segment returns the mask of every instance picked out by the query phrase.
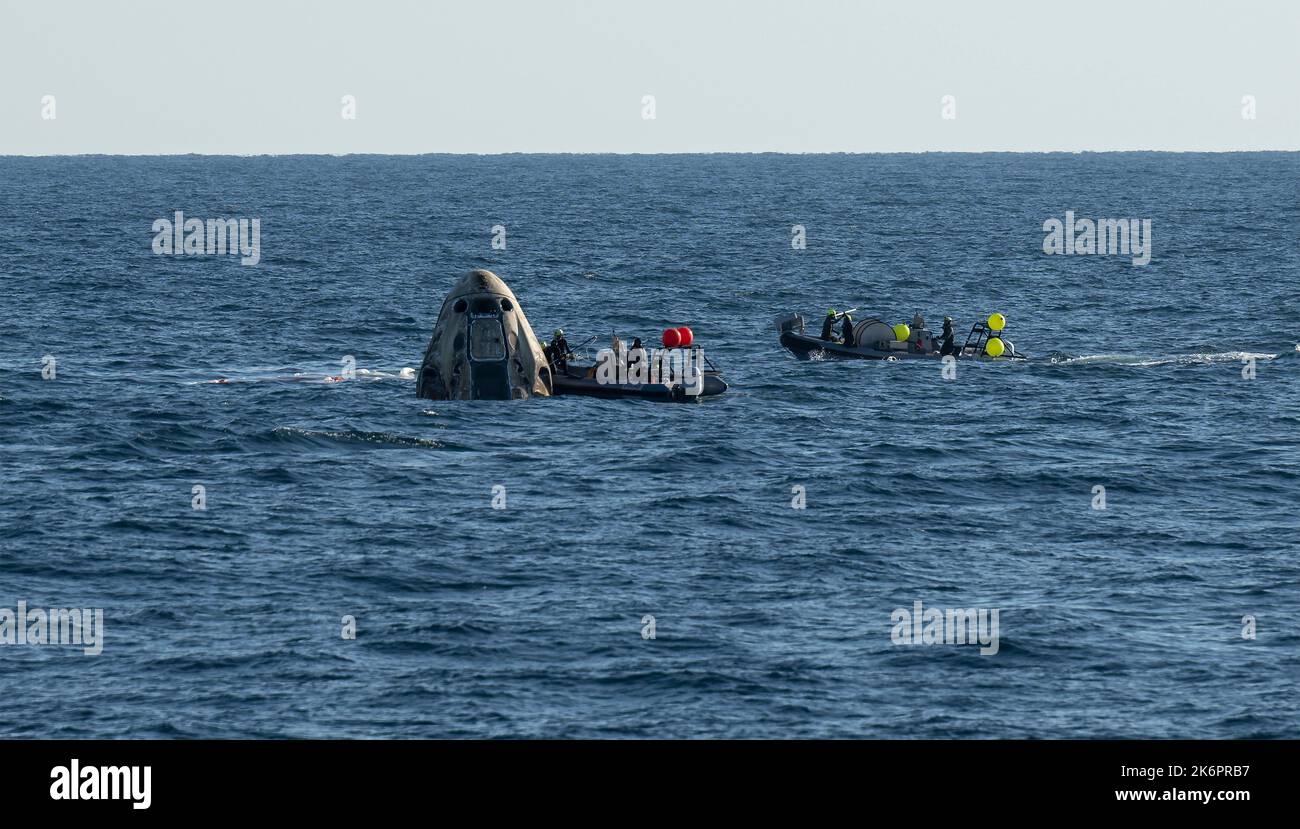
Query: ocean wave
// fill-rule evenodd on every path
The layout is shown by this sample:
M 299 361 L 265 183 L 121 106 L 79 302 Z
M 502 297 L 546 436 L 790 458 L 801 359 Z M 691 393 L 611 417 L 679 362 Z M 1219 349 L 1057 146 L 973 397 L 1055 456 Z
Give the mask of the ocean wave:
M 285 426 L 275 428 L 271 433 L 276 439 L 318 447 L 327 447 L 339 444 L 355 444 L 379 447 L 445 448 L 447 444 L 443 441 L 384 432 L 349 429 L 334 430 L 305 428 Z

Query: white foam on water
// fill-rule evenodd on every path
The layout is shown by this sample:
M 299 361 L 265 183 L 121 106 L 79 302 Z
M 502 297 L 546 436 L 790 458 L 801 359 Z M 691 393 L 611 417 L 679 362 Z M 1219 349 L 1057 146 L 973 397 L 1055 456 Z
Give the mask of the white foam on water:
M 360 368 L 356 369 L 356 374 L 359 379 L 363 378 L 369 380 L 411 380 L 415 378 L 415 370 L 410 367 L 405 367 L 396 372 L 373 370 Z
M 1062 365 L 1079 364 L 1108 364 L 1144 367 L 1167 365 L 1186 365 L 1240 362 L 1245 359 L 1264 360 L 1276 359 L 1280 355 L 1269 353 L 1242 351 L 1185 354 L 1179 355 L 1149 356 L 1114 354 L 1081 355 L 1074 357 L 1049 357 L 1049 363 Z
M 276 434 L 312 438 L 349 443 L 367 443 L 396 446 L 415 447 L 442 448 L 444 444 L 437 440 L 378 431 L 373 432 L 350 430 L 319 430 L 288 426 L 281 426 L 272 430 Z
M 291 374 L 264 374 L 250 371 L 246 373 L 234 372 L 222 377 L 210 379 L 185 381 L 185 385 L 218 384 L 281 383 L 336 384 L 349 381 L 347 377 L 341 374 L 323 374 L 311 372 L 298 372 Z M 413 367 L 404 367 L 396 372 L 361 368 L 355 370 L 354 379 L 358 381 L 413 381 L 417 373 Z

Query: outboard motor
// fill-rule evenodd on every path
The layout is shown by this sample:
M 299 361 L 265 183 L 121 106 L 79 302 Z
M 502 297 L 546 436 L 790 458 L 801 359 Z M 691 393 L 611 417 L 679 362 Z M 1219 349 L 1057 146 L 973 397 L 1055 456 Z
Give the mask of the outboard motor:
M 775 320 L 779 333 L 793 332 L 801 334 L 804 330 L 804 318 L 799 313 L 788 313 L 783 315 L 779 315 Z

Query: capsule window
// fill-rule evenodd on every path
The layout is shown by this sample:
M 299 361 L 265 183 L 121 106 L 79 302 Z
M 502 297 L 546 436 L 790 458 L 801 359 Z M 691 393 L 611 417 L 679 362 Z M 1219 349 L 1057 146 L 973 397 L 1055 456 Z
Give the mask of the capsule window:
M 467 302 L 463 299 L 458 299 L 453 306 L 453 311 L 456 313 L 464 313 L 467 309 Z

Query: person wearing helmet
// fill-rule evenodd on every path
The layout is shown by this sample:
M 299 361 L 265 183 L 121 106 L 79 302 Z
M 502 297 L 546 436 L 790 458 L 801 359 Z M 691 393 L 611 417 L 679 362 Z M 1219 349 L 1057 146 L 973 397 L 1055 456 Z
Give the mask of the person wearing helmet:
M 837 317 L 837 312 L 832 307 L 828 312 L 823 324 L 821 335 L 822 340 L 830 342 L 835 342 L 833 331 L 835 322 Z
M 551 341 L 544 349 L 545 355 L 549 363 L 558 370 L 562 372 L 567 369 L 567 360 L 572 354 L 562 329 L 557 328 Z
M 951 317 L 945 316 L 941 338 L 942 342 L 941 345 L 940 354 L 944 356 L 955 354 L 956 350 L 954 342 L 955 337 L 953 327 L 953 321 Z
M 846 311 L 842 316 L 842 323 L 841 332 L 843 344 L 847 346 L 854 346 L 853 321 L 851 315 Z
M 649 361 L 647 352 L 643 345 L 642 340 L 638 337 L 634 337 L 633 343 L 627 354 L 627 372 L 628 382 L 635 383 L 647 382 L 649 377 Z

